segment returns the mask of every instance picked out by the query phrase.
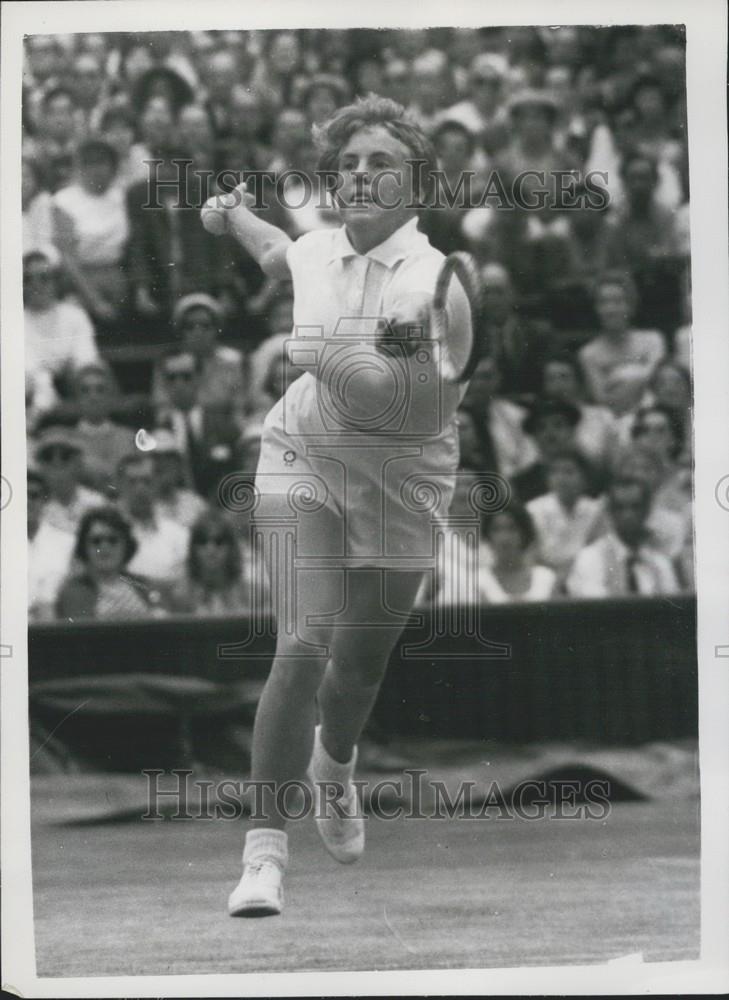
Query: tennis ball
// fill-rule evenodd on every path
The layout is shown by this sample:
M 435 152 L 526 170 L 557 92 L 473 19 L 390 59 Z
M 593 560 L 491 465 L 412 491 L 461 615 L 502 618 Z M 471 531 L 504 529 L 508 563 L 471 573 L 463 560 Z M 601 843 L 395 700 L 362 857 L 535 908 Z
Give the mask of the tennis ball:
M 225 214 L 229 207 L 234 207 L 235 201 L 231 194 L 221 196 L 214 196 L 205 203 L 201 212 L 201 220 L 205 229 L 212 234 L 218 236 L 224 234 L 227 230 L 227 219 Z

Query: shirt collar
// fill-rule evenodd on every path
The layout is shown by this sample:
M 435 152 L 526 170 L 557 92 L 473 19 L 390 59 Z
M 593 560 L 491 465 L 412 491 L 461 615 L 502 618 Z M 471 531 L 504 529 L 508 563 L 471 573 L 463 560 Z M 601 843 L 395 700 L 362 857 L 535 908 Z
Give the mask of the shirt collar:
M 352 246 L 347 235 L 345 226 L 341 227 L 335 232 L 330 262 L 353 256 L 363 256 L 381 263 L 386 267 L 391 268 L 417 248 L 427 241 L 427 237 L 417 228 L 418 218 L 410 219 L 395 231 L 383 242 L 369 250 L 366 254 L 360 255 Z

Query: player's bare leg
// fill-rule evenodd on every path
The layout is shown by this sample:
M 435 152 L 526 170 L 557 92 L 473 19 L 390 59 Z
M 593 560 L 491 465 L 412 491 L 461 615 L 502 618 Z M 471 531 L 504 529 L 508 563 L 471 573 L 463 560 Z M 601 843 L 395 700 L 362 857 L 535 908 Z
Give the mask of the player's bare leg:
M 347 604 L 340 628 L 334 627 L 332 635 L 332 657 L 327 666 L 318 696 L 321 724 L 317 729 L 310 771 L 314 787 L 315 814 L 319 831 L 329 852 L 343 864 L 357 860 L 364 848 L 364 823 L 355 788 L 352 782 L 357 760 L 357 742 L 375 703 L 392 651 L 402 632 L 402 625 L 376 623 L 383 621 L 382 593 L 380 583 L 372 571 L 352 570 Z M 406 613 L 412 608 L 422 580 L 422 573 L 388 570 L 387 602 L 390 607 Z
M 280 791 L 286 784 L 303 778 L 312 753 L 316 715 L 316 696 L 329 655 L 329 629 L 308 626 L 308 616 L 339 607 L 342 574 L 327 569 L 300 572 L 292 589 L 292 568 L 285 553 L 286 546 L 271 536 L 279 529 L 275 525 L 262 530 L 268 577 L 275 592 L 275 606 L 282 610 L 294 592 L 294 629 L 288 630 L 281 616 L 275 657 L 258 706 L 254 725 L 251 774 L 255 797 L 251 828 L 247 834 L 243 857 L 244 869 L 243 877 L 229 898 L 229 913 L 235 916 L 261 916 L 279 914 L 283 905 L 282 876 L 288 860 L 285 807 L 291 800 L 283 800 Z M 325 538 L 336 538 L 335 515 L 325 510 L 303 523 L 300 541 L 302 549 L 313 543 L 321 553 L 326 551 Z M 275 519 L 277 499 L 263 499 L 258 513 Z M 307 529 L 316 535 L 313 539 L 306 539 Z

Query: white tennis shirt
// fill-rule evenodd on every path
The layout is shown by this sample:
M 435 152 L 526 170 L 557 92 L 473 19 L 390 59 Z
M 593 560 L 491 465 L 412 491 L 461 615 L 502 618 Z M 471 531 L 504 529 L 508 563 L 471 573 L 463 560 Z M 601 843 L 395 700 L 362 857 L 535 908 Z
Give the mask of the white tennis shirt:
M 437 350 L 424 330 L 422 345 L 410 356 L 384 357 L 373 345 L 378 320 L 396 314 L 410 316 L 423 293 L 432 298 L 443 255 L 434 249 L 413 218 L 364 255 L 353 250 L 344 227 L 310 232 L 292 243 L 286 254 L 294 285 L 294 333 L 287 347 L 292 362 L 305 371 L 266 416 L 257 479 L 260 490 L 277 492 L 276 478 L 287 471 L 294 475 L 307 472 L 322 478 L 327 487 L 327 505 L 347 518 L 350 556 L 377 548 L 379 557 L 405 550 L 419 541 L 430 550 L 430 525 L 434 511 L 428 511 L 422 484 L 439 494 L 436 516 L 444 518 L 452 495 L 454 473 L 458 465 L 458 442 L 455 413 L 466 388 L 445 382 L 439 375 Z M 457 280 L 450 285 L 448 301 L 449 324 L 471 324 L 468 298 Z M 364 391 L 357 374 L 363 368 L 375 374 L 380 394 Z

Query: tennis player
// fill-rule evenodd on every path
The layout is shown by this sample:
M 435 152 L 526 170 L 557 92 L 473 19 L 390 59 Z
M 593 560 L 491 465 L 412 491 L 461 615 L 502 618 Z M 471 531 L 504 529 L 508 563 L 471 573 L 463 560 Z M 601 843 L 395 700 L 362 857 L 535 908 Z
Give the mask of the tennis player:
M 441 378 L 436 353 L 427 349 L 429 312 L 442 256 L 417 227 L 417 209 L 435 164 L 431 144 L 394 101 L 371 95 L 339 110 L 313 133 L 320 150 L 320 170 L 336 171 L 340 187 L 335 196 L 342 227 L 310 232 L 292 242 L 286 234 L 250 211 L 253 198 L 239 186 L 235 205 L 221 209 L 212 198 L 202 213 L 221 212 L 225 227 L 250 252 L 267 275 L 293 281 L 295 334 L 290 343 L 291 360 L 306 372 L 291 384 L 265 420 L 256 484 L 260 498 L 253 518 L 264 539 L 268 575 L 279 596 L 276 655 L 258 706 L 253 735 L 252 778 L 264 791 L 245 841 L 242 878 L 228 900 L 232 916 L 264 916 L 282 912 L 282 876 L 288 862 L 285 804 L 278 790 L 308 775 L 313 785 L 315 820 L 327 850 L 341 863 L 355 862 L 364 849 L 364 821 L 353 780 L 358 740 L 375 701 L 390 656 L 415 601 L 424 573 L 416 558 L 433 552 L 433 524 L 445 519 L 454 487 L 459 450 L 454 414 L 466 388 Z M 462 286 L 453 281 L 446 301 L 449 324 L 470 333 L 471 307 Z M 309 484 L 297 509 L 295 551 L 291 555 L 292 484 Z M 433 508 L 423 512 L 411 492 L 417 482 L 429 484 Z M 294 622 L 283 624 L 281 608 L 294 606 Z

